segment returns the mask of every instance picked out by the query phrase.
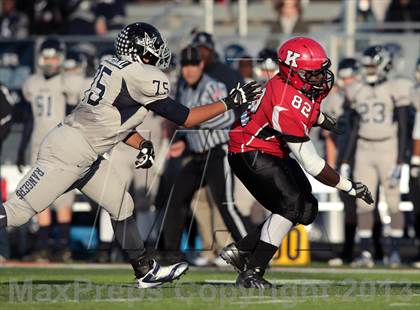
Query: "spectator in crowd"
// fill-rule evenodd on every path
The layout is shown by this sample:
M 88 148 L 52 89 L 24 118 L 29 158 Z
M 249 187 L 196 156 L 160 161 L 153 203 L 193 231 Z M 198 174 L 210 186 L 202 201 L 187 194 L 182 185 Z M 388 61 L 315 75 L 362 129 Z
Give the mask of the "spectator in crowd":
M 93 1 L 85 0 L 69 1 L 67 4 L 66 9 L 68 13 L 68 19 L 66 27 L 66 33 L 74 35 L 106 35 L 110 31 L 114 30 L 119 31 L 123 27 L 125 14 L 125 0 L 110 0 L 106 1 L 102 0 Z
M 361 22 L 384 22 L 386 13 L 388 7 L 391 0 L 359 0 L 357 9 L 358 15 L 358 20 Z M 345 5 L 345 2 L 342 3 Z
M 4 85 L 0 84 L 0 157 L 1 159 L 1 154 L 2 144 L 5 140 L 10 132 L 10 128 L 12 119 L 12 106 L 14 101 L 11 96 L 8 89 Z M 4 263 L 9 256 L 9 246 L 7 232 L 5 228 L 1 228 L 0 231 L 0 264 Z M 0 186 L 0 199 L 4 198 L 3 197 Z M 0 172 L 1 172 L 1 161 L 0 159 Z M 0 181 L 1 179 L 1 173 L 0 174 Z
M 191 155 L 178 174 L 168 206 L 166 218 L 171 220 L 164 222 L 164 235 L 166 249 L 175 252 L 179 251 L 181 236 L 185 221 L 194 193 L 204 185 L 208 186 L 215 204 L 219 209 L 226 225 L 236 241 L 247 232 L 242 216 L 235 207 L 233 200 L 232 176 L 227 163 L 226 143 L 229 139 L 228 133 L 223 130 L 229 127 L 234 122 L 234 112 L 227 112 L 197 128 L 188 131 L 185 136 Z M 190 108 L 203 105 L 217 98 L 223 97 L 227 92 L 224 84 L 216 81 L 204 72 L 205 62 L 201 58 L 199 49 L 194 46 L 188 46 L 181 53 L 182 74 L 184 81 L 179 88 L 179 97 L 181 102 Z
M 227 65 L 223 63 L 216 57 L 215 46 L 212 35 L 208 33 L 204 32 L 199 32 L 195 34 L 193 39 L 192 44 L 198 48 L 200 52 L 200 56 L 204 63 L 204 70 L 206 74 L 217 81 L 221 82 L 225 85 L 226 89 L 230 89 L 234 88 L 239 81 L 243 85 L 243 80 L 239 72 L 231 68 Z
M 15 38 L 22 38 L 28 36 L 28 19 L 23 13 L 16 11 L 15 0 L 2 0 L 2 13 L 0 16 L 0 31 L 1 37 L 6 38 L 12 37 Z
M 280 35 L 291 35 L 295 33 L 307 33 L 309 30 L 309 26 L 302 18 L 303 11 L 302 7 L 301 0 L 275 0 L 274 3 L 274 9 L 277 14 L 277 19 L 271 24 L 269 33 L 269 37 L 266 46 L 272 48 L 277 49 L 280 43 L 279 38 Z
M 19 2 L 19 8 L 29 17 L 30 21 L 30 25 L 29 29 L 31 34 L 39 35 L 43 35 L 56 34 L 62 33 L 65 20 L 65 13 L 63 5 L 65 2 L 63 1 L 49 0 L 27 0 Z
M 390 5 L 386 14 L 386 22 L 420 22 L 420 1 L 416 0 L 393 0 Z

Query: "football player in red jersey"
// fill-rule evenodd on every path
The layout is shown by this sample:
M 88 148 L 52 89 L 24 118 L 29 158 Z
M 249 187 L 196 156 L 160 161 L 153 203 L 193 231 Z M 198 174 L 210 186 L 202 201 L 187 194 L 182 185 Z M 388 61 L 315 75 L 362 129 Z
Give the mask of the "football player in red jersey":
M 233 171 L 258 201 L 272 213 L 256 232 L 249 234 L 241 240 L 225 247 L 220 254 L 223 259 L 234 266 L 239 273 L 237 286 L 262 288 L 272 286 L 263 277 L 266 267 L 280 245 L 282 240 L 293 226 L 299 224 L 307 225 L 313 222 L 318 212 L 318 201 L 312 194 L 311 186 L 302 168 L 320 182 L 348 193 L 369 203 L 374 203 L 370 192 L 364 184 L 346 179 L 333 170 L 318 154 L 309 137 L 309 132 L 313 126 L 320 126 L 329 130 L 336 130 L 335 121 L 320 111 L 321 102 L 328 94 L 334 82 L 333 73 L 329 70 L 330 62 L 323 47 L 313 39 L 298 36 L 287 41 L 278 50 L 279 64 L 279 71 L 266 85 L 260 98 L 251 104 L 248 109 L 233 126 L 230 135 L 229 162 Z M 290 152 L 294 155 L 295 160 L 289 156 Z

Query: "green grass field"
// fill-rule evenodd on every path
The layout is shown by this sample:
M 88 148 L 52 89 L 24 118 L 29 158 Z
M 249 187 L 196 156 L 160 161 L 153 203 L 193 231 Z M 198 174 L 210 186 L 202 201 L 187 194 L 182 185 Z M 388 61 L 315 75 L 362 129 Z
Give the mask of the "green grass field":
M 96 265 L 74 265 L 65 267 L 18 267 L 8 266 L 0 267 L 0 309 L 159 309 L 302 309 L 420 309 L 420 272 L 408 269 L 396 270 L 373 269 L 367 270 L 312 268 L 285 268 L 268 271 L 267 278 L 276 283 L 276 288 L 262 291 L 241 289 L 234 287 L 235 273 L 216 269 L 199 269 L 193 268 L 180 280 L 156 289 L 141 290 L 134 288 L 132 272 L 127 268 L 103 267 Z

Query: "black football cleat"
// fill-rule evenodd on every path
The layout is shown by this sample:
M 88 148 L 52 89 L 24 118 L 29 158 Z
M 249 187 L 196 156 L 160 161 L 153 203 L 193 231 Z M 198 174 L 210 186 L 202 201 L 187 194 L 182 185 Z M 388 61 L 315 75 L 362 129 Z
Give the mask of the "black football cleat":
M 257 288 L 259 289 L 272 288 L 273 286 L 269 281 L 265 280 L 262 276 L 263 273 L 259 267 L 254 267 L 256 268 L 249 269 L 244 271 L 239 274 L 236 281 L 236 285 L 240 287 L 249 288 Z
M 237 247 L 235 243 L 232 243 L 224 247 L 219 255 L 225 262 L 233 266 L 237 272 L 241 273 L 241 272 L 245 271 L 248 260 L 248 258 L 250 254 L 251 253 L 247 251 L 243 251 L 238 248 Z

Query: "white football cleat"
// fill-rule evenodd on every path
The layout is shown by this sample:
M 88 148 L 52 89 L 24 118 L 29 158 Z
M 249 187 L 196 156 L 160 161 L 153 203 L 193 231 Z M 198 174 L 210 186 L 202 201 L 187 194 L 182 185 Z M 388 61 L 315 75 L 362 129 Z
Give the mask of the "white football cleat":
M 151 269 L 147 273 L 145 276 L 136 279 L 136 284 L 137 288 L 150 288 L 159 286 L 165 283 L 169 283 L 180 278 L 184 274 L 186 273 L 189 267 L 188 263 L 184 262 L 177 263 L 172 265 L 165 266 L 161 266 L 153 259 L 153 264 Z
M 351 267 L 359 268 L 362 267 L 373 268 L 375 264 L 374 259 L 373 261 L 372 255 L 371 253 L 367 251 L 363 251 L 359 257 L 357 258 L 351 263 Z

